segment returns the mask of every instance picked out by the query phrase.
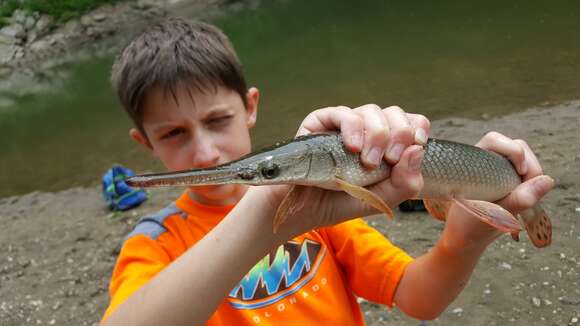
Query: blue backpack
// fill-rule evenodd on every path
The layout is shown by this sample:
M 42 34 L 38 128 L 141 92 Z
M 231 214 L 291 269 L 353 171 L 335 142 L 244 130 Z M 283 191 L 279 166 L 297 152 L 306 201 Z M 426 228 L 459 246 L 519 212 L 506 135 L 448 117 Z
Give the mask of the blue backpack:
M 108 205 L 111 210 L 120 211 L 126 210 L 137 206 L 148 199 L 148 194 L 143 188 L 133 189 L 124 182 L 126 178 L 134 175 L 133 171 L 120 165 L 116 165 L 111 168 L 103 175 L 102 179 L 103 195 Z

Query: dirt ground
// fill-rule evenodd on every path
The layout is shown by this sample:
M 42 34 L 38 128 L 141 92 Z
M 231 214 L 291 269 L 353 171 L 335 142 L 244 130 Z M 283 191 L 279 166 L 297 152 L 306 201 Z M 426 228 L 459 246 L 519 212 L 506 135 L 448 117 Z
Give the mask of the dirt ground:
M 447 139 L 473 143 L 487 131 L 497 130 L 510 136 L 526 139 L 537 153 L 547 173 L 556 180 L 557 186 L 543 202 L 553 221 L 553 244 L 546 249 L 536 250 L 523 235 L 520 242 L 513 242 L 509 236 L 502 237 L 491 246 L 481 260 L 471 280 L 457 300 L 436 320 L 427 322 L 427 325 L 580 325 L 580 179 L 578 175 L 580 162 L 580 101 L 550 108 L 541 108 L 485 121 L 450 119 L 434 121 L 431 136 Z M 182 190 L 153 190 L 151 199 L 138 208 L 121 214 L 112 214 L 106 209 L 99 186 L 87 188 L 77 188 L 55 193 L 33 193 L 23 196 L 0 199 L 0 325 L 96 325 L 108 303 L 107 286 L 121 241 L 141 215 L 162 208 Z M 384 233 L 395 243 L 416 256 L 425 252 L 434 244 L 443 226 L 423 213 L 404 214 L 396 211 L 398 218 L 392 222 L 374 216 L 368 222 Z M 418 325 L 419 321 L 405 317 L 401 312 L 361 301 L 369 325 Z

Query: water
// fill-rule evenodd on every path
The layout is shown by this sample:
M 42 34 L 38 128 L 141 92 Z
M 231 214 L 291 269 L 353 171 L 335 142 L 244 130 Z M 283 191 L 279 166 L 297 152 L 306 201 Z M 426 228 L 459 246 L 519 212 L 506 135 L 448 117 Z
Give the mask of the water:
M 262 93 L 258 124 L 253 133 L 255 147 L 262 147 L 280 139 L 291 137 L 306 114 L 316 108 L 341 104 L 355 106 L 367 103 L 376 103 L 382 106 L 397 104 L 409 111 L 420 112 L 434 119 L 450 116 L 479 117 L 483 114 L 494 116 L 527 109 L 534 106 L 554 104 L 580 98 L 580 1 L 548 1 L 424 2 L 369 0 L 358 2 L 343 0 L 289 0 L 275 2 L 229 14 L 216 22 L 232 39 L 243 63 L 250 84 L 259 87 Z M 60 81 L 55 90 L 33 95 L 6 94 L 0 102 L 0 198 L 36 190 L 51 191 L 77 186 L 97 184 L 105 170 L 116 162 L 140 171 L 151 171 L 163 169 L 146 152 L 132 143 L 128 136 L 130 122 L 119 107 L 108 85 L 111 57 L 97 57 L 60 67 L 69 77 Z

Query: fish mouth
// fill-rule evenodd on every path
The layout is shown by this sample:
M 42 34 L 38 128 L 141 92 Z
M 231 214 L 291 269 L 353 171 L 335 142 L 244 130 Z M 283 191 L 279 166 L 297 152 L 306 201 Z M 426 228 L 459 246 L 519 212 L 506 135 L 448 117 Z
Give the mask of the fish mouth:
M 230 165 L 222 167 L 180 171 L 176 172 L 169 172 L 150 174 L 146 174 L 130 177 L 126 179 L 126 183 L 132 187 L 147 187 L 180 186 L 197 186 L 212 185 L 237 184 L 250 184 L 258 175 L 257 171 L 246 168 L 239 168 Z

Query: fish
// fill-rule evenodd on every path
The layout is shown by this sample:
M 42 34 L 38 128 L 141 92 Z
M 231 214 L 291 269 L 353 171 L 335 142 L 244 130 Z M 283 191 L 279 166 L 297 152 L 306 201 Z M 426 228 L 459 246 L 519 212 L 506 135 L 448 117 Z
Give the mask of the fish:
M 288 184 L 293 186 L 280 205 L 273 222 L 274 232 L 292 212 L 300 198 L 299 186 L 313 186 L 336 191 L 343 191 L 393 218 L 394 214 L 389 206 L 377 195 L 365 188 L 390 177 L 391 167 L 384 159 L 376 169 L 369 169 L 362 165 L 359 153 L 351 152 L 345 146 L 339 132 L 304 135 L 249 154 L 231 162 L 213 167 L 180 171 L 137 175 L 126 179 L 127 185 L 135 187 L 185 186 L 233 184 L 260 185 Z M 444 222 L 452 202 L 475 217 L 499 230 L 510 234 L 515 241 L 519 241 L 519 232 L 525 229 L 532 244 L 539 248 L 550 246 L 552 238 L 552 225 L 550 219 L 540 204 L 515 216 L 494 202 L 506 197 L 523 181 L 509 160 L 499 154 L 466 144 L 430 137 L 424 147 L 425 152 L 421 165 L 424 187 L 416 198 L 423 200 L 430 215 Z

